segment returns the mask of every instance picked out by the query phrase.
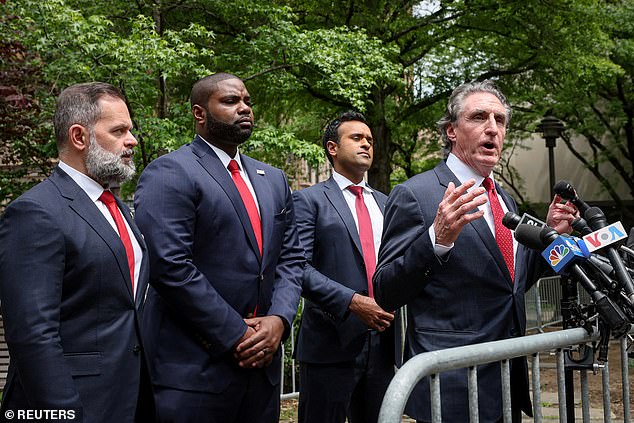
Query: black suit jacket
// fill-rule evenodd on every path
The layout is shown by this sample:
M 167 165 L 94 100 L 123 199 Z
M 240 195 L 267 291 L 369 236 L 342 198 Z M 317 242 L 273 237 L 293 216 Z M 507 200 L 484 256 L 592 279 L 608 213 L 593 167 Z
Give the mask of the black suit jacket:
M 352 296 L 357 292 L 367 296 L 368 290 L 365 266 L 358 231 L 352 214 L 336 181 L 331 177 L 326 181 L 293 193 L 300 238 L 305 249 L 308 264 L 305 269 L 301 294 L 307 299 L 303 312 L 296 353 L 296 357 L 299 361 L 311 363 L 336 363 L 352 360 L 360 353 L 370 329 L 355 315 L 348 310 Z M 397 320 L 382 336 L 382 345 L 389 349 L 388 356 L 395 356 L 395 361 L 400 360 L 400 342 L 395 343 L 395 333 L 401 334 Z M 373 195 L 382 212 L 387 196 L 373 189 Z
M 1 415 L 3 419 L 5 410 L 32 409 L 76 410 L 78 422 L 132 422 L 135 415 L 143 356 L 141 346 L 139 322 L 149 274 L 145 243 L 126 206 L 117 200 L 122 213 L 144 253 L 135 301 L 132 296 L 130 275 L 124 247 L 118 235 L 86 193 L 59 167 L 52 175 L 9 205 L 0 223 L 0 295 L 8 345 L 11 359 L 4 393 Z
M 435 169 L 418 175 L 395 187 L 387 200 L 383 237 L 374 284 L 377 301 L 383 308 L 392 309 L 407 303 L 408 325 L 404 355 L 406 359 L 423 352 L 509 338 L 524 334 L 526 325 L 524 295 L 534 278 L 530 275 L 536 255 L 530 254 L 522 244 L 518 247 L 515 263 L 515 281 L 511 280 L 510 275 L 494 237 L 484 218 L 477 219 L 464 227 L 445 261 L 439 260 L 434 252 L 428 230 L 433 223 L 439 205 L 449 182 L 461 184 L 443 161 Z M 457 422 L 468 421 L 467 375 L 465 370 L 442 373 L 441 378 L 441 389 L 443 393 L 442 417 L 444 421 Z M 478 376 L 481 421 L 494 421 L 501 416 L 501 397 L 500 370 L 498 364 L 479 367 Z M 425 378 L 413 391 L 406 409 L 408 414 L 421 420 L 429 420 L 429 383 Z M 514 363 L 513 376 L 514 399 L 527 413 L 531 413 L 526 370 L 526 361 L 522 359 Z M 495 186 L 510 211 L 517 211 L 516 203 L 500 187 Z

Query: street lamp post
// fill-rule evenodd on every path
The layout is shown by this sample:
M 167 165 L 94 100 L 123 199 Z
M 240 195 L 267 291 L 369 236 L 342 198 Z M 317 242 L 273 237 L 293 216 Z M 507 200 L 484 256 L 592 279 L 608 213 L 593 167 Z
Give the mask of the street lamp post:
M 538 130 L 542 133 L 545 140 L 545 145 L 549 151 L 549 165 L 550 187 L 550 199 L 552 199 L 554 195 L 553 189 L 555 182 L 554 153 L 554 149 L 556 146 L 556 139 L 561 136 L 564 128 L 563 122 L 552 116 L 545 116 L 538 126 Z
M 545 144 L 549 151 L 550 196 L 549 202 L 553 200 L 554 194 L 555 175 L 554 160 L 554 150 L 557 138 L 561 136 L 564 128 L 563 122 L 552 116 L 548 115 L 543 118 L 537 128 L 542 134 L 545 140 Z M 566 393 L 566 407 L 568 411 L 567 419 L 567 423 L 575 423 L 574 400 L 574 387 L 572 369 L 565 369 L 564 374 L 564 381 Z M 565 288 L 566 278 L 562 278 L 562 290 Z M 562 312 L 563 310 L 563 300 L 562 302 Z

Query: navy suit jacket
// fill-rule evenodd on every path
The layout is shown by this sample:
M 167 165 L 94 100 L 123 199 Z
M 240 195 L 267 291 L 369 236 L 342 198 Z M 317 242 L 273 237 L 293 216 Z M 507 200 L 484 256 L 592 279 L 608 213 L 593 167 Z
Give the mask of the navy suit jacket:
M 144 327 L 150 359 L 150 374 L 154 384 L 176 389 L 218 393 L 253 369 L 240 369 L 232 355 L 232 348 L 245 332 L 247 327 L 243 320 L 257 309 L 257 316 L 280 315 L 289 329 L 296 313 L 300 296 L 302 271 L 305 260 L 297 234 L 292 199 L 285 175 L 280 170 L 242 155 L 240 159 L 256 193 L 262 222 L 263 253 L 261 257 L 246 209 L 230 175 L 216 154 L 199 136 L 193 142 L 155 160 L 145 169 L 139 181 L 135 199 L 136 219 L 146 238 L 149 248 L 152 288 L 147 299 Z M 281 348 L 273 361 L 265 370 L 272 385 L 279 384 Z
M 523 335 L 526 325 L 524 295 L 533 279 L 530 275 L 536 255 L 530 254 L 524 246 L 519 244 L 515 262 L 515 281 L 511 277 L 495 239 L 483 217 L 464 226 L 446 260 L 439 260 L 435 254 L 428 231 L 449 182 L 461 184 L 443 161 L 437 167 L 430 171 L 417 175 L 394 188 L 387 201 L 383 237 L 374 284 L 377 302 L 385 309 L 394 309 L 407 303 L 408 323 L 405 350 L 406 359 L 423 352 L 508 338 Z M 445 422 L 468 421 L 467 370 L 441 373 L 441 389 L 443 393 L 442 417 Z M 478 367 L 478 377 L 481 421 L 496 421 L 501 415 L 501 389 L 499 364 Z M 429 420 L 429 383 L 426 378 L 414 388 L 405 412 L 420 420 Z M 523 409 L 530 413 L 525 359 L 513 363 L 512 385 Z M 516 203 L 499 187 L 495 187 L 510 211 L 517 211 Z
M 353 216 L 338 185 L 332 177 L 326 181 L 293 193 L 300 238 L 305 249 L 308 263 L 305 269 L 302 294 L 307 300 L 303 311 L 296 353 L 296 358 L 300 361 L 311 363 L 335 363 L 353 360 L 360 353 L 367 338 L 369 328 L 355 315 L 348 310 L 352 297 L 355 293 L 368 294 L 367 279 L 360 240 Z M 396 323 L 382 334 L 382 344 L 389 349 L 389 356 L 394 355 L 395 348 L 394 329 Z M 382 212 L 387 198 L 383 193 L 373 190 L 373 195 Z M 397 354 L 400 358 L 400 342 Z
M 120 209 L 144 253 L 135 301 L 132 296 L 130 275 L 125 250 L 119 236 L 86 193 L 61 168 L 56 168 L 52 175 L 9 205 L 0 223 L 0 296 L 8 346 L 11 358 L 2 406 L 2 419 L 6 410 L 31 409 L 75 409 L 78 415 L 75 421 L 92 422 L 133 422 L 140 383 L 142 359 L 139 321 L 149 274 L 145 243 L 126 206 L 117 200 Z

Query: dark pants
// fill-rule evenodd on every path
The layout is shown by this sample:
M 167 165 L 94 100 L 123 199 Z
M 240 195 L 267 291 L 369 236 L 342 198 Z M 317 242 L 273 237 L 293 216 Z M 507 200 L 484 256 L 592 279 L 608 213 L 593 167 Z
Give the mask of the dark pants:
M 152 387 L 146 364 L 143 361 L 141 368 L 141 372 L 140 385 L 135 418 L 135 423 L 151 423 L 156 422 L 156 416 L 154 399 Z
M 298 417 L 299 423 L 343 423 L 348 418 L 349 423 L 376 423 L 384 394 L 394 374 L 393 355 L 390 353 L 393 347 L 380 346 L 380 337 L 376 332 L 372 331 L 361 353 L 351 362 L 331 364 L 322 364 L 300 363 L 300 391 Z
M 159 423 L 277 423 L 279 419 L 280 405 L 280 394 L 279 385 L 272 386 L 263 370 L 247 371 L 232 383 L 221 393 L 186 391 L 163 387 L 155 387 L 155 399 Z

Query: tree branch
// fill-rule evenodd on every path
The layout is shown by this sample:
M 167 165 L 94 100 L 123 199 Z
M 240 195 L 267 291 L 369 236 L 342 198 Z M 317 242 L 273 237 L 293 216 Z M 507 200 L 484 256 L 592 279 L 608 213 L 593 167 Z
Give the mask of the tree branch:
M 272 67 L 256 73 L 247 77 L 243 78 L 243 81 L 248 81 L 252 79 L 254 79 L 265 74 L 279 70 L 286 69 L 290 69 L 294 66 L 290 64 L 283 64 L 285 65 L 280 65 Z

